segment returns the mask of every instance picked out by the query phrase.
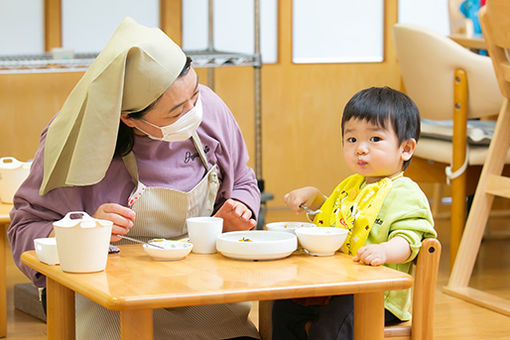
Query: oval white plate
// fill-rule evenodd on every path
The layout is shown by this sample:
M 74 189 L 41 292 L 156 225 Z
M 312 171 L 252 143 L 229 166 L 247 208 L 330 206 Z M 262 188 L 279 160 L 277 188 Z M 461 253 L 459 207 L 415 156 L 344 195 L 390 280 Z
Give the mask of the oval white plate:
M 294 234 L 286 232 L 269 231 L 263 230 L 254 230 L 252 231 L 237 231 L 224 233 L 219 236 L 216 243 L 217 251 L 230 258 L 245 260 L 267 260 L 284 258 L 288 256 L 297 249 L 297 238 Z

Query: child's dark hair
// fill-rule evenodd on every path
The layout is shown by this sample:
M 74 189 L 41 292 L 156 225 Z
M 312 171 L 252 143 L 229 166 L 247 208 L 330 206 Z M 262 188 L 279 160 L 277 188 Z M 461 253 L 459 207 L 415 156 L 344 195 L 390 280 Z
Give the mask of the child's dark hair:
M 353 96 L 346 105 L 342 117 L 341 127 L 343 136 L 345 123 L 353 118 L 367 121 L 383 128 L 393 128 L 398 138 L 399 144 L 412 138 L 418 141 L 420 133 L 420 118 L 418 109 L 415 104 L 406 94 L 388 87 L 372 87 L 360 91 Z M 408 168 L 411 158 L 403 163 L 403 170 Z M 390 123 L 390 127 L 385 126 Z

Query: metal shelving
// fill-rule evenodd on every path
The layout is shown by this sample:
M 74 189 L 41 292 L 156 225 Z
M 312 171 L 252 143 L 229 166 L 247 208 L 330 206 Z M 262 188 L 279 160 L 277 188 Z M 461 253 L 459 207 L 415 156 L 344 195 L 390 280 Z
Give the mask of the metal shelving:
M 262 197 L 262 204 L 259 222 L 263 223 L 263 219 L 266 202 L 273 199 L 273 195 L 265 191 L 262 173 L 261 94 L 261 73 L 262 61 L 260 49 L 260 0 L 254 0 L 254 54 L 248 54 L 214 50 L 213 28 L 214 0 L 208 0 L 209 11 L 208 20 L 208 48 L 200 51 L 184 51 L 193 59 L 193 66 L 197 68 L 208 68 L 208 86 L 214 89 L 214 68 L 219 67 L 249 66 L 253 67 L 254 75 L 253 79 L 254 83 L 254 154 L 255 171 Z M 37 55 L 24 55 L 0 56 L 0 74 L 48 73 L 63 72 L 84 72 L 97 57 L 98 53 L 76 53 L 72 59 L 53 59 L 51 52 Z
M 51 53 L 43 53 L 45 54 L 23 55 L 0 56 L 0 74 L 44 73 L 65 72 L 84 72 L 97 56 L 97 53 L 77 53 L 74 58 L 64 59 L 54 59 Z
M 68 72 L 84 72 L 97 57 L 98 53 L 88 53 L 76 54 L 74 58 L 64 59 L 54 59 L 50 53 L 45 53 L 36 55 L 22 55 L 0 56 L 0 74 L 37 73 Z M 203 50 L 205 51 L 185 51 L 193 60 L 193 66 L 207 68 L 231 66 L 249 66 L 260 67 L 260 59 L 256 55 L 228 52 Z

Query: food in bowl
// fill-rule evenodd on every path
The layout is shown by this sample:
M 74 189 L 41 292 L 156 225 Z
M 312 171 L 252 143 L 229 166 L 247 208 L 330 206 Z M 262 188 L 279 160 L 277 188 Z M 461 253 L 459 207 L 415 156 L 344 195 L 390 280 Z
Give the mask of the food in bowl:
M 148 244 L 143 244 L 143 249 L 149 256 L 155 260 L 165 261 L 174 260 L 180 260 L 184 258 L 189 254 L 193 247 L 191 243 L 187 242 L 162 239 L 155 239 L 148 241 Z M 163 249 L 149 245 L 152 243 L 165 249 Z
M 293 233 L 295 234 L 295 230 L 298 228 L 307 227 L 315 227 L 315 224 L 306 222 L 272 222 L 274 223 L 270 223 L 266 224 L 266 229 L 270 231 L 283 231 Z
M 348 234 L 348 230 L 342 228 L 330 227 L 303 227 L 295 230 L 297 236 L 300 244 L 308 254 L 316 256 L 332 256 L 344 243 Z

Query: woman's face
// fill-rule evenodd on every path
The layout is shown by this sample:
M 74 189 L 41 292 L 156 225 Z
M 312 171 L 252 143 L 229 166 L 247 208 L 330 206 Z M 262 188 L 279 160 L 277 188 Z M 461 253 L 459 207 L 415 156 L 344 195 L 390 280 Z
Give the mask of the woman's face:
M 161 138 L 162 136 L 161 130 L 147 123 L 148 122 L 160 127 L 166 126 L 172 124 L 194 107 L 198 99 L 198 77 L 194 69 L 190 67 L 189 71 L 183 76 L 178 78 L 162 95 L 152 108 L 142 117 L 144 119 L 136 119 L 123 114 L 120 119 L 128 126 L 135 128 L 134 133 L 140 135 L 146 135 L 143 130 L 153 136 Z

